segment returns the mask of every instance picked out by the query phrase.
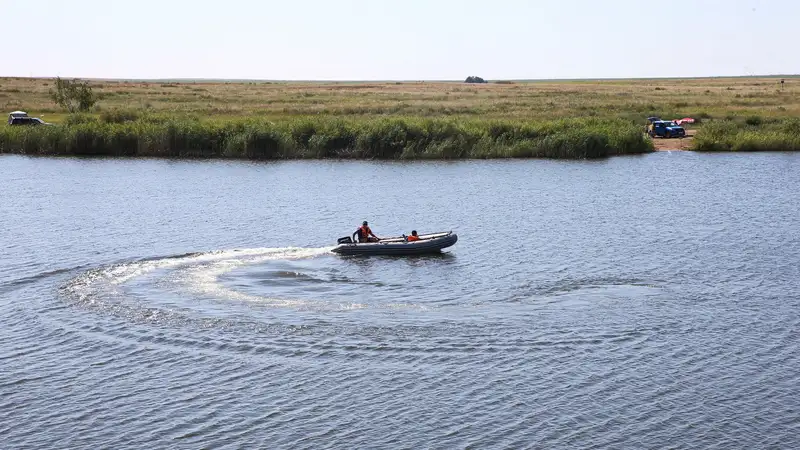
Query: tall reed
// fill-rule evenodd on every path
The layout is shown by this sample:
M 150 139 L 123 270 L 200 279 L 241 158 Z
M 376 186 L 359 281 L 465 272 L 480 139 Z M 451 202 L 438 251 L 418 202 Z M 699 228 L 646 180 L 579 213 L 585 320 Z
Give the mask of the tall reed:
M 779 119 L 779 118 L 764 119 L 758 116 L 751 116 L 741 120 L 729 120 L 713 121 L 706 124 L 700 129 L 694 140 L 694 149 L 700 151 L 800 151 L 800 119 L 796 118 Z
M 0 152 L 34 155 L 71 155 L 274 159 L 332 158 L 357 159 L 450 159 L 473 158 L 598 158 L 620 154 L 644 153 L 652 150 L 651 143 L 641 134 L 641 127 L 622 120 L 574 119 L 549 122 L 530 122 L 515 120 L 430 119 L 414 117 L 347 119 L 336 118 L 300 117 L 271 121 L 260 119 L 248 120 L 204 121 L 193 117 L 138 115 L 112 113 L 98 119 L 82 116 L 70 117 L 63 126 L 0 127 Z

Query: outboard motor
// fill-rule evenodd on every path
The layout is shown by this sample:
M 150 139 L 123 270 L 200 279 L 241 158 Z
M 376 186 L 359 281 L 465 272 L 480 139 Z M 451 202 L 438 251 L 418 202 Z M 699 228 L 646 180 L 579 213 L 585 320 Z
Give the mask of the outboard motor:
M 339 244 L 348 244 L 353 243 L 352 237 L 348 236 L 347 237 L 343 237 L 338 239 L 337 242 Z

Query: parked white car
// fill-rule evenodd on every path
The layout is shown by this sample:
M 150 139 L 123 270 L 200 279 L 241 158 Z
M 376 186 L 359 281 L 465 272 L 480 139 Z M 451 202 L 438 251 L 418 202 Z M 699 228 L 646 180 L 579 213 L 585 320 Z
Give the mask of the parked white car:
M 13 119 L 18 118 L 23 118 L 28 117 L 27 113 L 23 111 L 15 111 L 10 113 L 9 112 L 8 123 L 9 124 L 11 124 Z
M 39 118 L 35 117 L 30 117 L 26 112 L 20 111 L 14 111 L 9 114 L 8 121 L 8 125 L 52 125 L 46 122 Z

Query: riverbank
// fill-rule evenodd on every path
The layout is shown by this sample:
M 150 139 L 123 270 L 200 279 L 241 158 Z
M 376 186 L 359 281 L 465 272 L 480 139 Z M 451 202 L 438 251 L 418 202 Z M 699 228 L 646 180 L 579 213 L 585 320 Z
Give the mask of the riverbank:
M 522 158 L 530 157 L 579 159 L 651 152 L 652 144 L 635 124 L 621 120 L 577 119 L 542 122 L 511 120 L 447 119 L 425 119 L 413 117 L 343 119 L 339 118 L 305 117 L 277 120 L 253 119 L 205 120 L 191 117 L 127 113 L 102 115 L 100 119 L 90 116 L 71 116 L 63 125 L 32 127 L 0 127 L 0 152 L 30 155 L 54 155 L 278 159 L 405 159 Z
M 694 138 L 697 133 L 697 130 L 686 130 L 686 136 L 683 138 L 669 138 L 671 139 L 656 138 L 652 140 L 654 149 L 656 151 L 688 151 L 693 148 Z
M 0 152 L 51 155 L 169 156 L 271 159 L 310 158 L 359 158 L 412 159 L 528 157 L 587 158 L 646 152 L 654 149 L 717 151 L 775 150 L 799 150 L 794 124 L 800 115 L 800 83 L 789 77 L 782 86 L 779 78 L 740 78 L 621 80 L 510 81 L 477 85 L 454 82 L 295 82 L 150 81 L 95 80 L 90 83 L 100 102 L 87 116 L 68 116 L 48 99 L 51 79 L 0 78 L 0 101 L 8 111 L 23 110 L 59 125 L 56 129 L 28 131 L 0 129 Z M 640 135 L 647 116 L 657 116 L 667 119 L 692 117 L 698 120 L 693 139 L 650 141 Z

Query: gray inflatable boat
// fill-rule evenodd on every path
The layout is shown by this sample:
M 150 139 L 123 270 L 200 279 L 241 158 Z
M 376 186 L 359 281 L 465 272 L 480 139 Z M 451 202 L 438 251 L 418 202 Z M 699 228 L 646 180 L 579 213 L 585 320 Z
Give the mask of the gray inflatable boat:
M 420 235 L 420 241 L 407 242 L 405 237 L 391 238 L 372 243 L 354 243 L 350 237 L 340 239 L 339 244 L 331 251 L 340 255 L 417 255 L 438 253 L 443 249 L 454 245 L 458 239 L 456 234 L 451 232 L 436 233 L 424 235 Z

